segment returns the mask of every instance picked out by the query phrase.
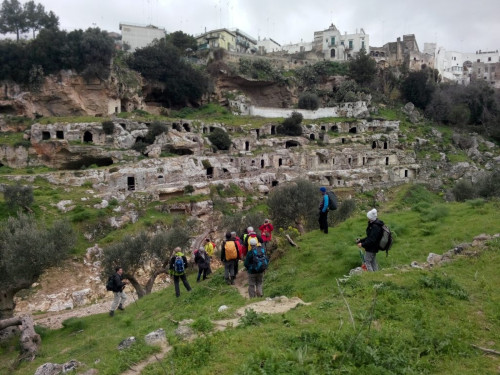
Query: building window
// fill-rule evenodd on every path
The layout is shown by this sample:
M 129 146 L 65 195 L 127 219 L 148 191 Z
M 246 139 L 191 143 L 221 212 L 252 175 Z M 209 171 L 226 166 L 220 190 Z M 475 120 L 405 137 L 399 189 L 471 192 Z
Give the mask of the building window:
M 361 43 L 361 48 L 364 49 L 365 47 L 365 43 L 363 40 Z
M 335 49 L 331 49 L 331 56 L 329 57 L 334 58 L 335 56 Z
M 491 62 L 491 57 L 488 57 L 488 61 Z
M 331 44 L 332 46 L 335 45 L 335 37 L 331 37 Z
M 480 59 L 477 59 L 477 62 L 480 62 Z
M 353 41 L 351 40 L 349 40 L 349 48 L 352 49 L 353 47 Z

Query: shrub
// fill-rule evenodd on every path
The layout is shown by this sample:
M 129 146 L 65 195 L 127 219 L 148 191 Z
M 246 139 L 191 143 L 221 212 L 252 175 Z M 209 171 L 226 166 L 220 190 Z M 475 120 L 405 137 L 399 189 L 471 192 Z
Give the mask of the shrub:
M 132 147 L 132 149 L 142 154 L 145 150 L 147 148 L 148 144 L 142 141 L 137 141 Z
M 302 130 L 301 123 L 304 117 L 298 112 L 292 112 L 291 116 L 285 119 L 282 124 L 278 125 L 277 132 L 281 134 L 293 136 L 298 136 L 302 135 Z
M 157 136 L 168 132 L 168 127 L 165 123 L 157 121 L 154 121 L 149 127 L 148 131 L 145 137 L 145 143 L 149 145 L 153 144 Z
M 232 143 L 231 139 L 227 133 L 223 130 L 219 128 L 215 128 L 213 132 L 212 131 L 208 137 L 208 138 L 213 145 L 219 150 L 229 150 L 231 146 Z
M 105 134 L 109 135 L 113 134 L 114 130 L 114 124 L 112 121 L 106 120 L 108 121 L 103 121 L 102 124 L 103 130 Z
M 355 200 L 351 199 L 347 199 L 341 203 L 340 204 L 337 210 L 333 211 L 328 220 L 337 225 L 346 220 L 352 215 L 356 208 Z
M 7 205 L 11 210 L 16 208 L 21 207 L 25 208 L 30 207 L 34 200 L 33 189 L 31 186 L 24 186 L 18 183 L 14 185 L 6 186 L 4 192 L 4 198 Z
M 307 92 L 300 95 L 298 103 L 298 107 L 302 109 L 313 110 L 314 110 L 318 109 L 320 104 L 320 100 L 318 96 L 316 94 Z
M 479 178 L 476 184 L 477 195 L 484 198 L 496 197 L 500 197 L 500 173 L 496 172 L 491 172 Z
M 245 314 L 240 318 L 240 322 L 242 327 L 255 326 L 260 325 L 265 319 L 264 315 L 260 314 L 259 314 L 252 309 L 245 309 Z
M 184 188 L 184 194 L 188 195 L 193 193 L 195 190 L 193 186 L 191 185 L 186 185 Z
M 470 181 L 463 180 L 459 180 L 453 188 L 452 191 L 453 195 L 457 201 L 463 201 L 472 199 L 476 197 L 476 190 Z

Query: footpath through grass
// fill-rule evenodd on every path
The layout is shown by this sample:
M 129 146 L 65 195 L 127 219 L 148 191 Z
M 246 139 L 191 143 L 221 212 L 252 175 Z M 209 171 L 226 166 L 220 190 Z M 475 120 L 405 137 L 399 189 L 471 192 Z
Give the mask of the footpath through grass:
M 0 347 L 0 373 L 29 374 L 46 361 L 61 363 L 74 359 L 87 364 L 81 371 L 95 368 L 101 374 L 119 374 L 130 365 L 148 357 L 158 350 L 144 345 L 143 335 L 159 328 L 164 328 L 173 350 L 159 363 L 148 366 L 142 374 L 182 373 L 187 374 L 491 374 L 498 372 L 500 358 L 486 355 L 473 348 L 471 343 L 500 351 L 500 301 L 499 282 L 500 240 L 494 240 L 479 256 L 462 258 L 429 271 L 401 268 L 414 260 L 424 262 L 429 252 L 441 254 L 461 242 L 470 242 L 478 233 L 499 233 L 498 220 L 499 202 L 442 203 L 438 198 L 415 186 L 402 192 L 379 216 L 395 230 L 396 240 L 388 258 L 381 252 L 377 257 L 382 271 L 352 277 L 341 285 L 346 301 L 340 295 L 336 280 L 361 263 L 354 239 L 364 234 L 366 219 L 362 213 L 334 228 L 326 235 L 316 230 L 298 239 L 299 248 L 281 249 L 284 255 L 273 261 L 265 277 L 264 296 L 297 296 L 313 305 L 298 307 L 284 314 L 264 316 L 248 313 L 242 326 L 213 334 L 211 321 L 233 317 L 234 311 L 247 303 L 233 288 L 224 284 L 219 271 L 208 282 L 197 284 L 192 274 L 189 279 L 194 291 L 187 293 L 181 289 L 181 297 L 176 299 L 172 288 L 147 296 L 112 318 L 104 314 L 66 321 L 65 328 L 54 331 L 38 329 L 42 336 L 42 351 L 35 361 L 11 371 L 10 365 L 18 353 L 7 346 Z M 176 320 L 195 319 L 194 329 L 202 336 L 191 343 L 182 342 L 175 336 Z M 120 352 L 116 349 L 119 341 L 134 335 L 139 341 L 130 349 Z M 216 309 L 223 304 L 230 308 L 220 314 Z

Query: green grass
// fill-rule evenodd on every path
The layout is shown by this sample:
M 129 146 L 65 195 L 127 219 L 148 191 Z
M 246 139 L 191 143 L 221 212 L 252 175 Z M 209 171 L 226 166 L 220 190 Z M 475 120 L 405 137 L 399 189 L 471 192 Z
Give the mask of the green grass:
M 500 294 L 497 287 L 500 277 L 497 267 L 500 257 L 500 240 L 496 240 L 479 256 L 462 258 L 429 271 L 418 270 L 404 271 L 400 268 L 415 260 L 423 262 L 429 252 L 442 253 L 480 233 L 494 233 L 498 231 L 496 218 L 500 205 L 498 201 L 475 203 L 445 203 L 418 184 L 397 189 L 393 194 L 393 201 L 381 209 L 379 215 L 394 231 L 395 243 L 387 258 L 383 252 L 376 257 L 383 271 L 352 277 L 341 286 L 355 323 L 355 328 L 335 281 L 360 264 L 359 252 L 353 239 L 362 236 L 367 222 L 362 212 L 324 234 L 316 229 L 298 239 L 299 248 L 285 247 L 273 255 L 271 265 L 265 276 L 264 296 L 297 296 L 313 305 L 298 307 L 284 314 L 264 315 L 247 312 L 242 326 L 215 333 L 210 321 L 233 317 L 236 309 L 248 303 L 231 287 L 224 284 L 220 269 L 205 283 L 197 284 L 192 273 L 188 278 L 193 288 L 191 294 L 181 288 L 181 297 L 176 300 L 172 287 L 145 297 L 111 319 L 105 314 L 69 320 L 61 330 L 40 330 L 43 344 L 41 354 L 33 363 L 23 364 L 13 374 L 33 373 L 40 364 L 47 362 L 64 362 L 74 358 L 98 370 L 100 374 L 119 374 L 131 364 L 151 356 L 157 349 L 147 347 L 143 342 L 144 335 L 159 328 L 165 329 L 173 349 L 162 362 L 148 366 L 144 374 L 164 374 L 164 368 L 171 372 L 189 374 L 324 374 L 328 373 L 385 374 L 463 374 L 494 373 L 500 364 L 500 359 L 486 356 L 472 348 L 471 344 L 499 349 L 497 339 L 500 335 Z M 194 319 L 192 328 L 202 336 L 193 342 L 183 342 L 174 335 L 177 320 Z M 0 373 L 6 372 L 17 353 L 6 344 L 0 348 Z M 135 336 L 139 343 L 124 352 L 116 351 L 117 343 L 129 336 Z M 151 207 L 145 216 L 150 221 L 159 218 Z M 218 306 L 229 305 L 229 310 L 219 313 Z M 114 235 L 120 237 L 125 233 L 118 229 Z
M 0 145 L 17 146 L 26 144 L 26 142 L 23 138 L 24 134 L 24 132 L 6 132 L 4 133 L 0 133 Z

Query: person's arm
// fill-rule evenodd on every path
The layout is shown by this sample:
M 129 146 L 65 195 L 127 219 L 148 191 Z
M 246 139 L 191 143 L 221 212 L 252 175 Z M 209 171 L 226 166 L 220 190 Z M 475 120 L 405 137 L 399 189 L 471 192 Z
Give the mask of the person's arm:
M 182 256 L 182 257 L 184 264 L 184 268 L 187 269 L 188 265 L 187 257 L 186 256 Z
M 361 244 L 364 248 L 377 246 L 379 241 L 382 229 L 380 225 L 376 224 L 372 224 L 372 226 L 369 234 L 366 238 L 361 241 Z
M 221 245 L 221 262 L 224 262 L 226 260 L 225 257 L 225 243 L 227 242 L 223 241 Z
M 170 270 L 174 270 L 174 268 L 175 256 L 171 258 L 170 261 L 169 268 Z
M 247 270 L 248 270 L 251 263 L 252 251 L 250 251 L 252 250 L 248 251 L 246 257 L 244 261 L 244 265 Z
M 269 232 L 271 235 L 271 233 L 274 229 L 273 225 L 270 223 L 268 224 L 269 228 Z

